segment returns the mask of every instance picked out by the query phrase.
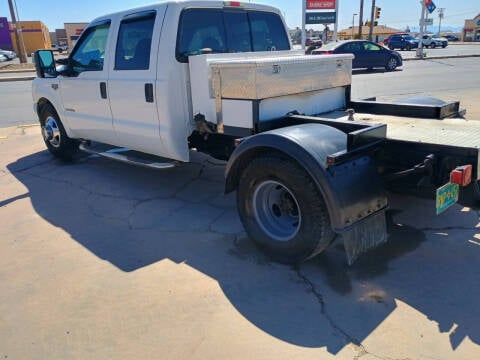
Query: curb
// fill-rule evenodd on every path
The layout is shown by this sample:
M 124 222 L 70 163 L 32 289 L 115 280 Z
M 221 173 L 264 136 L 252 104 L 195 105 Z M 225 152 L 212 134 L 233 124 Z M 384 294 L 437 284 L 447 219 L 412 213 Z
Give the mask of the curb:
M 433 60 L 440 59 L 459 58 L 479 57 L 480 57 L 480 54 L 473 54 L 469 55 L 451 55 L 433 56 L 429 56 L 422 58 L 415 58 L 417 57 L 411 58 L 403 58 L 403 61 L 422 60 Z
M 21 77 L 0 77 L 0 82 L 6 82 L 23 81 L 28 81 L 32 80 L 36 78 L 36 76 L 23 76 Z
M 35 69 L 8 69 L 2 70 L 0 67 L 0 74 L 3 73 L 7 74 L 14 73 L 28 73 L 35 72 Z

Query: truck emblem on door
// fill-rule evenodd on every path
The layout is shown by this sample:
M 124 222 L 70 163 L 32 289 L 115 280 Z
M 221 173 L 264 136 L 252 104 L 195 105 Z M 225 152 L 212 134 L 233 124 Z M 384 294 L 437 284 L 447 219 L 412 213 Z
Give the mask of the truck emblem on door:
M 273 65 L 272 68 L 272 73 L 275 74 L 279 74 L 281 71 L 281 66 L 279 65 Z

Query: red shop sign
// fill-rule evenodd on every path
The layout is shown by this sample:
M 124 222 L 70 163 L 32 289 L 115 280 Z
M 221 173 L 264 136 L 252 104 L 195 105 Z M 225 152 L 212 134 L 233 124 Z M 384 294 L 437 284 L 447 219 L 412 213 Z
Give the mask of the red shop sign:
M 307 9 L 335 9 L 335 0 L 307 0 Z

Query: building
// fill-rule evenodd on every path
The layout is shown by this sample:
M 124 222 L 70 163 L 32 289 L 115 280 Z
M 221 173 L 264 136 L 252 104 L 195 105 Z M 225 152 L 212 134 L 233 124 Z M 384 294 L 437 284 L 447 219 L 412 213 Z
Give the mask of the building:
M 372 40 L 376 42 L 381 42 L 390 35 L 402 32 L 402 30 L 397 29 L 388 27 L 384 25 L 378 25 L 373 27 Z M 338 38 L 342 40 L 352 39 L 353 38 L 357 39 L 358 35 L 359 27 L 354 25 L 353 30 L 351 26 L 347 29 L 343 29 L 338 32 Z M 370 27 L 368 26 L 362 26 L 362 39 L 368 39 Z
M 9 23 L 6 17 L 0 17 L 0 49 L 7 50 L 13 50 L 12 38 L 11 38 L 10 34 Z
M 26 53 L 30 54 L 39 49 L 51 49 L 51 44 L 50 37 L 48 28 L 40 21 L 21 21 L 16 23 L 20 28 Z M 9 27 L 11 38 L 12 44 L 15 52 L 19 53 L 16 43 L 16 35 L 13 24 L 9 22 Z
M 465 20 L 465 23 L 464 28 L 462 34 L 462 40 L 466 42 L 480 42 L 480 14 L 479 14 L 474 18 L 469 20 Z
M 57 42 L 58 45 L 62 45 L 63 46 L 68 45 L 66 30 L 64 29 L 55 29 L 55 31 Z
M 87 27 L 88 23 L 64 23 L 64 27 L 66 32 L 66 38 L 69 49 L 72 49 L 78 39 L 85 28 Z

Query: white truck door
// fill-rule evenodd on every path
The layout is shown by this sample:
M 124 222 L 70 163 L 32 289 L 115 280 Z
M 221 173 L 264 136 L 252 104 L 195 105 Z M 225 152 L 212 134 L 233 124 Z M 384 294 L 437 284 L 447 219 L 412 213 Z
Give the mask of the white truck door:
M 117 34 L 117 40 L 114 57 L 109 70 L 108 91 L 113 120 L 113 125 L 118 141 L 122 146 L 151 154 L 168 157 L 168 152 L 163 145 L 160 134 L 160 127 L 155 94 L 157 75 L 157 59 L 160 35 L 165 12 L 166 6 L 158 6 L 154 9 L 128 14 L 119 19 Z
M 76 137 L 81 137 L 102 142 L 111 143 L 115 135 L 113 131 L 111 113 L 106 91 L 108 75 L 108 60 L 105 56 L 110 30 L 110 20 L 102 20 L 89 26 L 83 33 L 69 58 L 71 70 L 69 76 L 59 76 L 59 86 L 64 108 L 63 115 L 66 119 L 70 128 Z

